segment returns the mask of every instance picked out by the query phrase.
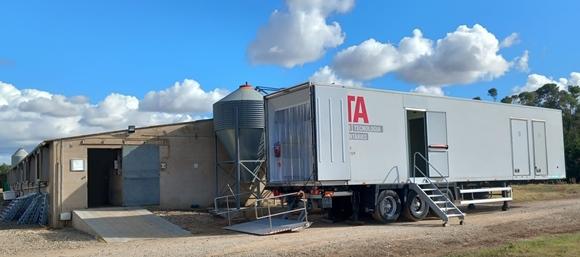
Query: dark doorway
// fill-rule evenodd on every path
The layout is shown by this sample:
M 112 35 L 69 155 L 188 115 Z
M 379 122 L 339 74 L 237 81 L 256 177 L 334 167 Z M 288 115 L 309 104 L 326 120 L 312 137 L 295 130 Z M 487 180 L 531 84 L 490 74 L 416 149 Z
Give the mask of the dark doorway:
M 119 159 L 120 153 L 120 149 L 88 149 L 88 208 L 108 206 L 112 205 L 111 197 L 113 199 L 111 184 L 113 178 L 116 174 L 117 170 L 120 166 Z
M 421 172 L 414 169 L 414 161 L 415 153 L 419 153 L 426 158 L 428 158 L 427 151 L 427 142 L 426 119 L 426 112 L 420 111 L 415 111 L 407 110 L 407 118 L 408 138 L 409 154 L 409 167 L 410 177 L 424 177 L 424 175 L 429 175 L 428 173 L 427 164 L 423 158 L 417 156 L 415 164 Z

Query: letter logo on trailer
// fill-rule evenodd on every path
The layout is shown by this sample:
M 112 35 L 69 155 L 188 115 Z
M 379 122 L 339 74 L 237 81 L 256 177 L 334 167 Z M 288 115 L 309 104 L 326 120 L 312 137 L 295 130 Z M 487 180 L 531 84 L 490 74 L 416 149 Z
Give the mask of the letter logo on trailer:
M 348 106 L 348 121 L 354 123 L 359 123 L 362 118 L 362 123 L 368 124 L 369 122 L 365 101 L 363 96 L 353 96 L 349 95 L 347 96 Z M 354 113 L 353 110 L 353 105 L 354 107 Z
M 349 127 L 349 140 L 369 140 L 369 133 L 383 133 L 383 126 L 376 124 L 369 124 L 369 119 L 364 96 L 359 96 L 347 95 L 347 102 L 348 106 L 347 111 Z

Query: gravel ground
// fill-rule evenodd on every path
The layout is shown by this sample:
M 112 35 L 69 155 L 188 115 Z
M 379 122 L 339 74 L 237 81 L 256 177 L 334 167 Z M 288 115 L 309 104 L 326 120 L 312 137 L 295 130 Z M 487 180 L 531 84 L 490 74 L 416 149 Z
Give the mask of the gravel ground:
M 88 236 L 70 229 L 50 230 L 37 227 L 19 227 L 0 224 L 0 256 L 23 256 L 225 256 L 398 256 L 402 255 L 425 256 L 438 256 L 492 246 L 538 235 L 580 231 L 580 198 L 539 202 L 515 203 L 510 211 L 501 212 L 499 206 L 479 206 L 475 211 L 467 211 L 466 225 L 459 226 L 455 220 L 449 227 L 441 227 L 441 221 L 433 219 L 412 223 L 396 223 L 388 225 L 381 225 L 370 222 L 360 226 L 350 226 L 343 223 L 331 224 L 316 221 L 312 227 L 302 232 L 281 234 L 272 236 L 255 236 L 230 232 L 220 228 L 226 223 L 203 213 L 171 211 L 156 211 L 157 214 L 191 231 L 193 235 L 183 238 L 151 240 L 114 244 L 108 244 L 96 241 Z

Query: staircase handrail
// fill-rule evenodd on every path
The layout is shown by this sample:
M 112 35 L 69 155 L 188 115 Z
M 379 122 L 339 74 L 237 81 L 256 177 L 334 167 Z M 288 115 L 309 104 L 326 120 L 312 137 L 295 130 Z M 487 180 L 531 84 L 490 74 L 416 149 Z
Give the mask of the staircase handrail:
M 434 185 L 437 189 L 439 191 L 443 194 L 439 188 L 435 184 L 416 164 L 417 155 L 418 156 L 425 161 L 428 166 L 432 168 L 439 174 L 440 178 L 442 178 L 446 184 L 446 189 L 447 189 L 446 193 L 449 192 L 449 182 L 447 178 L 430 162 L 429 163 L 428 159 L 419 152 L 415 152 L 413 158 L 413 167 L 414 165 L 413 174 L 413 183 L 416 183 L 416 175 L 415 171 L 418 170 L 424 177 L 428 182 Z M 448 197 L 444 195 L 444 197 L 449 201 L 445 201 L 445 208 L 449 207 L 448 206 L 448 202 L 451 202 L 451 201 Z M 454 207 L 455 206 L 452 202 L 452 203 Z

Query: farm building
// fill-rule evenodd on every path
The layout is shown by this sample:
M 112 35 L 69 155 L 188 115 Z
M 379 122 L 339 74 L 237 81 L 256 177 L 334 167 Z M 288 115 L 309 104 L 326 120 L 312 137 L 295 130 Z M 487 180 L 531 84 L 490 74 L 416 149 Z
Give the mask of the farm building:
M 212 119 L 189 122 L 139 128 L 131 126 L 127 129 L 94 134 L 48 140 L 41 143 L 26 156 L 13 166 L 8 176 L 11 189 L 19 196 L 32 192 L 46 192 L 49 196 L 49 226 L 61 228 L 70 217 L 73 210 L 108 206 L 158 206 L 165 209 L 186 209 L 196 206 L 203 208 L 211 206 L 216 190 L 215 160 L 216 154 L 216 146 Z

